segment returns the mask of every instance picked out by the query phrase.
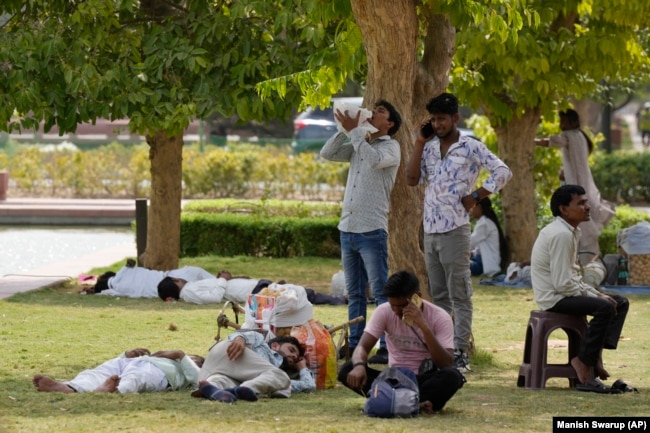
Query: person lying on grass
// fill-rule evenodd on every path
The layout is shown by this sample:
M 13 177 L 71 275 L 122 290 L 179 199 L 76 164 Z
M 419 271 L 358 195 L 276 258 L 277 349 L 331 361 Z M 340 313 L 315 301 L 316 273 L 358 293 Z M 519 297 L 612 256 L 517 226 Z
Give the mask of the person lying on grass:
M 199 388 L 191 396 L 229 403 L 239 400 L 256 401 L 260 396 L 281 397 L 289 397 L 291 393 L 312 391 L 317 387 L 311 372 L 306 366 L 305 349 L 295 337 L 287 336 L 276 337 L 265 343 L 262 333 L 255 331 L 238 331 L 228 336 L 228 339 L 217 343 L 210 349 L 199 375 Z
M 258 293 L 273 282 L 266 279 L 254 279 L 247 276 L 239 276 L 233 277 L 229 271 L 223 270 L 217 274 L 217 279 L 205 279 L 191 282 L 169 275 L 161 280 L 157 288 L 159 297 L 164 301 L 182 300 L 189 303 L 200 304 L 219 303 L 226 300 L 242 304 L 246 303 L 249 295 Z M 295 286 L 305 290 L 308 301 L 314 304 L 342 305 L 348 302 L 345 296 L 334 296 L 315 292 L 313 289 L 300 286 Z M 281 280 L 276 284 L 285 285 L 286 281 Z
M 152 354 L 145 348 L 137 348 L 125 352 L 118 357 L 107 361 L 95 368 L 83 371 L 70 381 L 58 381 L 47 376 L 36 374 L 32 382 L 38 391 L 43 392 L 81 393 L 86 392 L 116 392 L 123 393 L 158 392 L 169 390 L 178 390 L 196 387 L 200 368 L 203 364 L 205 358 L 195 355 L 186 355 L 182 350 L 169 350 L 159 351 Z
M 81 293 L 90 294 L 97 294 L 113 296 L 120 296 L 132 298 L 154 298 L 158 296 L 158 284 L 166 277 L 174 278 L 188 282 L 205 281 L 209 281 L 216 282 L 217 277 L 204 269 L 194 266 L 185 266 L 181 268 L 167 271 L 162 271 L 136 266 L 136 262 L 132 259 L 128 259 L 126 265 L 120 269 L 117 273 L 109 271 L 97 277 L 96 282 L 94 286 L 85 288 Z

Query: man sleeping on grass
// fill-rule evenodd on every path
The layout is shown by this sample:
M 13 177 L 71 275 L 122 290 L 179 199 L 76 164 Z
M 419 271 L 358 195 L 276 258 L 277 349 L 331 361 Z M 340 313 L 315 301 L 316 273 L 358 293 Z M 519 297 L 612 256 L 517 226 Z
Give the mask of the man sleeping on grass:
M 245 276 L 233 277 L 229 271 L 223 270 L 217 274 L 217 279 L 207 279 L 195 281 L 189 281 L 169 275 L 162 279 L 158 285 L 158 295 L 163 301 L 184 300 L 185 302 L 198 304 L 217 303 L 227 300 L 242 304 L 246 303 L 249 295 L 258 293 L 270 285 L 272 281 L 264 279 L 255 279 Z M 292 285 L 294 288 L 306 290 L 307 298 L 312 304 L 342 305 L 348 302 L 344 296 L 334 296 L 315 292 L 313 289 Z M 285 281 L 279 281 L 277 285 L 286 285 Z

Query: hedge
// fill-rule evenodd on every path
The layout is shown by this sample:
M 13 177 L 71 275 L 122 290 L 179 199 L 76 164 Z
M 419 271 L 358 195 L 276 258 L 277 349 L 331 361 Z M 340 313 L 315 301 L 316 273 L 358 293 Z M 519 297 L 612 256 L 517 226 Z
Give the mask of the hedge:
M 340 258 L 340 247 L 339 232 L 337 228 L 338 217 L 313 217 L 305 218 L 280 216 L 270 217 L 262 217 L 244 214 L 183 212 L 181 216 L 181 257 L 191 257 L 207 255 L 229 256 L 246 255 L 276 257 L 311 256 Z
M 617 152 L 612 154 L 598 153 L 591 168 L 594 180 L 601 193 L 602 197 L 613 202 L 634 204 L 635 203 L 650 203 L 650 152 Z

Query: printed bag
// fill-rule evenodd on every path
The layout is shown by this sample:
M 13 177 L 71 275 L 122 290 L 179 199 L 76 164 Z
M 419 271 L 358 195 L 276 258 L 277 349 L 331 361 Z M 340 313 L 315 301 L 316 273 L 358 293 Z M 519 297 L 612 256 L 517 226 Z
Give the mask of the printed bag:
M 316 384 L 317 389 L 333 388 L 336 384 L 337 376 L 337 357 L 336 350 L 329 331 L 317 320 L 312 319 L 300 326 L 294 326 L 291 330 L 290 335 L 298 339 L 305 347 L 305 357 L 307 362 L 307 366 L 313 374 Z

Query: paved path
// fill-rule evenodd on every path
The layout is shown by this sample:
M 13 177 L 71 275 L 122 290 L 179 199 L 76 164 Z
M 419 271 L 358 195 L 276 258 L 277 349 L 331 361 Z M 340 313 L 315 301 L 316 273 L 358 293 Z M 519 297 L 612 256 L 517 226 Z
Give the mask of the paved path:
M 135 218 L 136 212 L 136 200 L 128 199 L 57 199 L 35 198 L 10 198 L 0 201 L 0 224 L 64 225 L 92 225 L 107 226 L 118 225 L 129 226 Z

